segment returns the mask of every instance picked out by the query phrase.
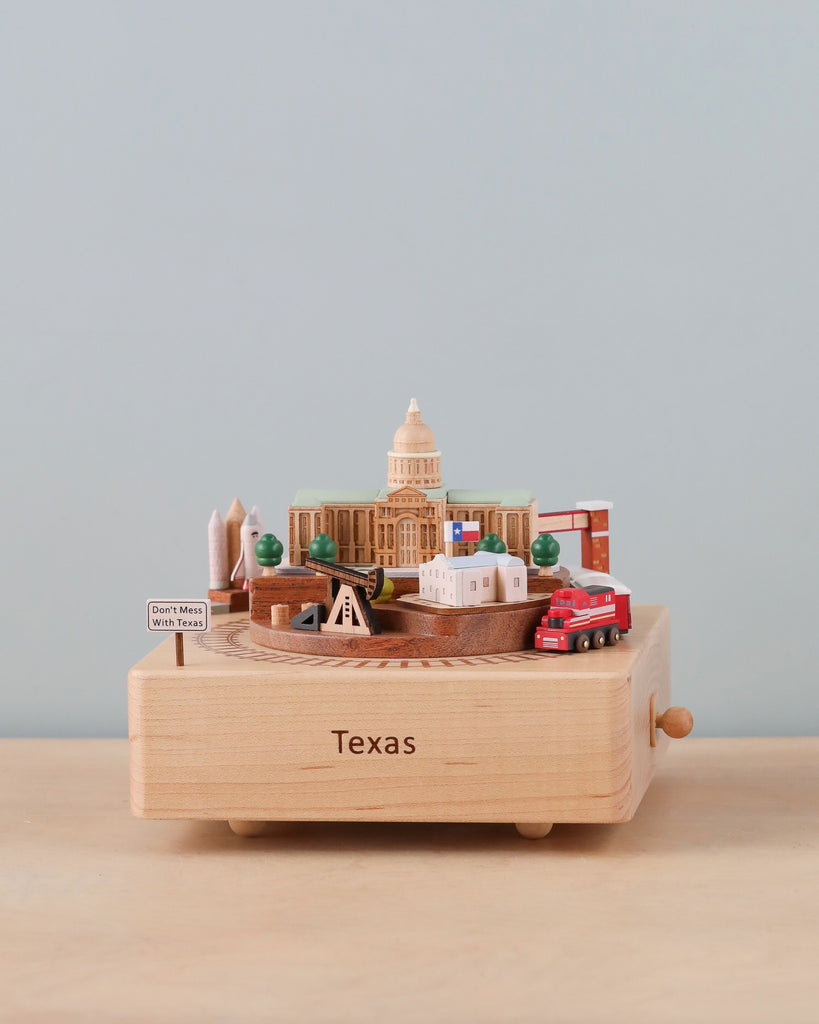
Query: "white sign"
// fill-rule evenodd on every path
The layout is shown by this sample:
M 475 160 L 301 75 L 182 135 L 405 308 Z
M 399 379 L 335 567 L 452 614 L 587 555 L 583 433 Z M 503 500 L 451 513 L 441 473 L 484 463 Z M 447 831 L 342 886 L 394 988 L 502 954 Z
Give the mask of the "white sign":
M 148 600 L 146 604 L 147 616 L 147 628 L 149 632 L 208 632 L 211 627 L 211 600 Z

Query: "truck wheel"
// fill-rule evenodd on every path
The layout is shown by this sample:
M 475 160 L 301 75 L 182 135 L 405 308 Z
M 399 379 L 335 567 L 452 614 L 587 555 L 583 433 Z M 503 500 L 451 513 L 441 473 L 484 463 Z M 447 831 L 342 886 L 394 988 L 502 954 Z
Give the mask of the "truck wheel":
M 615 626 L 616 627 L 611 627 L 608 633 L 608 642 L 610 645 L 614 645 L 619 642 L 620 638 L 621 638 L 619 628 Z
M 592 646 L 596 649 L 601 649 L 605 646 L 606 640 L 606 636 L 604 630 L 596 630 L 592 637 Z
M 575 643 L 575 650 L 579 652 L 589 651 L 590 643 L 588 634 L 579 634 Z

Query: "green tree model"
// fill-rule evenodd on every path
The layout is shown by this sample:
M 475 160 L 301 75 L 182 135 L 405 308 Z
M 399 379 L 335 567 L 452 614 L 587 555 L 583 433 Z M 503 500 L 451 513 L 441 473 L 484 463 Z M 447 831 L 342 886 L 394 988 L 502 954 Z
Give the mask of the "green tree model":
M 281 563 L 283 552 L 283 544 L 272 533 L 266 533 L 256 542 L 254 550 L 258 564 L 263 567 L 263 576 L 269 576 L 276 575 L 276 567 Z
M 338 548 L 336 543 L 327 533 L 319 533 L 310 543 L 308 549 L 310 557 L 321 559 L 325 561 L 334 563 L 336 559 Z
M 506 545 L 496 533 L 489 533 L 482 538 L 477 545 L 476 550 L 499 554 L 507 552 Z
M 540 535 L 532 542 L 531 549 L 533 561 L 540 567 L 538 575 L 543 576 L 549 576 L 553 575 L 552 567 L 557 564 L 560 551 L 560 545 L 551 534 L 545 533 Z

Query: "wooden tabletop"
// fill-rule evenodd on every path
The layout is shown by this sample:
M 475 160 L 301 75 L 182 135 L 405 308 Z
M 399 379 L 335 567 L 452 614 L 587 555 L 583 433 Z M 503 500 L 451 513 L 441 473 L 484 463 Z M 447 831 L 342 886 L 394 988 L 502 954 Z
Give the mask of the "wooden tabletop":
M 557 826 L 546 840 L 519 839 L 511 825 L 302 824 L 281 826 L 259 840 L 238 839 L 225 824 L 135 820 L 128 812 L 127 740 L 0 740 L 0 1019 L 12 1021 L 323 1022 L 596 1022 L 805 1022 L 819 1020 L 819 738 L 787 740 L 686 740 L 673 743 L 633 822 L 615 826 Z

